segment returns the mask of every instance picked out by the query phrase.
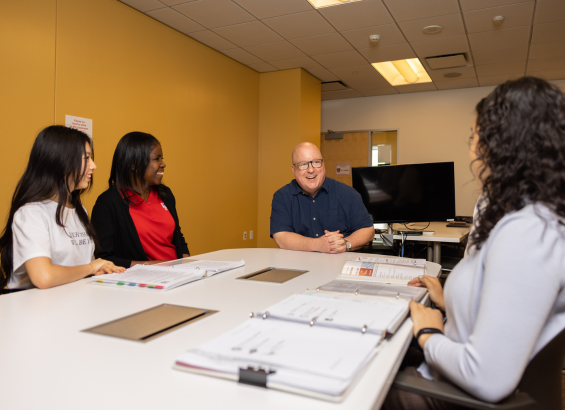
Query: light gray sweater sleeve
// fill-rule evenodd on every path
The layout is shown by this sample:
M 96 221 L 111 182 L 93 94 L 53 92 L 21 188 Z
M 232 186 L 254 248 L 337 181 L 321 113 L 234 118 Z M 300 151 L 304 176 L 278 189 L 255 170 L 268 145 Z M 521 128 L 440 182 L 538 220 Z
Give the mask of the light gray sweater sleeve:
M 484 276 L 479 305 L 468 309 L 477 309 L 475 322 L 470 329 L 468 340 L 464 343 L 458 343 L 443 335 L 435 335 L 429 338 L 424 347 L 426 363 L 459 386 L 480 399 L 491 402 L 499 401 L 514 392 L 531 357 L 539 337 L 547 323 L 562 286 L 563 240 L 557 229 L 548 228 L 538 217 L 517 217 L 506 221 L 500 227 L 498 223 L 485 245 L 489 247 L 484 257 Z M 445 293 L 455 302 L 459 295 Z M 465 291 L 457 288 L 454 293 Z M 447 320 L 459 320 L 456 316 Z

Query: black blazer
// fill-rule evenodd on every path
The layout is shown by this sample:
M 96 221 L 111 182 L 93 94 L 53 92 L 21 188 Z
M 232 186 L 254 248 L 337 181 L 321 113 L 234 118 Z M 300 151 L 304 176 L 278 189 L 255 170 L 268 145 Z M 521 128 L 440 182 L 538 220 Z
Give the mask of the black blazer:
M 99 196 L 92 211 L 91 220 L 99 239 L 100 248 L 95 250 L 95 256 L 112 262 L 116 265 L 130 268 L 132 260 L 144 261 L 148 260 L 141 243 L 132 218 L 129 212 L 129 207 L 123 199 L 117 188 L 113 186 Z M 176 248 L 177 258 L 182 258 L 184 254 L 189 254 L 188 247 L 180 229 L 178 216 L 176 210 L 176 201 L 169 187 L 165 187 L 167 195 L 161 198 L 171 214 L 175 222 L 175 229 L 172 240 Z

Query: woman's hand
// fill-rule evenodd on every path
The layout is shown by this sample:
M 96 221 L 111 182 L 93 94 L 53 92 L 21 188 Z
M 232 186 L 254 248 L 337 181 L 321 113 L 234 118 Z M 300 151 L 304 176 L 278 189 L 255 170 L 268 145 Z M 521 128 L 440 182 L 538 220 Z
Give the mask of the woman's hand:
M 411 317 L 414 325 L 413 332 L 415 337 L 418 331 L 424 328 L 435 328 L 441 330 L 443 333 L 443 317 L 440 311 L 436 309 L 426 308 L 421 304 L 410 300 L 410 305 Z M 426 342 L 432 334 L 422 334 L 418 340 L 419 345 L 423 349 Z
M 445 307 L 443 289 L 440 283 L 438 278 L 425 275 L 415 278 L 408 283 L 408 286 L 419 287 L 424 287 L 428 290 L 431 300 L 438 309 L 445 311 Z
M 126 269 L 122 267 L 115 266 L 112 262 L 100 258 L 91 262 L 90 265 L 92 269 L 92 273 L 96 276 L 105 274 L 118 273 L 123 273 Z

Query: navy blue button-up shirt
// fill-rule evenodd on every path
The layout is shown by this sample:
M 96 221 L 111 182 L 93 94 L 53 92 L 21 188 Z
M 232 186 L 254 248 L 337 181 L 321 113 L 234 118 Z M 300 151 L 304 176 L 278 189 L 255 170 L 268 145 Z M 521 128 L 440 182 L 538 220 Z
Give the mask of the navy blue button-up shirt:
M 309 195 L 303 192 L 298 183 L 294 180 L 277 191 L 273 197 L 270 224 L 270 236 L 278 232 L 293 232 L 306 237 L 316 238 L 324 235 L 324 229 L 332 232 L 339 230 L 345 237 L 362 228 L 373 227 L 373 222 L 364 205 L 358 192 L 349 186 L 333 179 L 326 177 L 322 186 L 313 198 Z

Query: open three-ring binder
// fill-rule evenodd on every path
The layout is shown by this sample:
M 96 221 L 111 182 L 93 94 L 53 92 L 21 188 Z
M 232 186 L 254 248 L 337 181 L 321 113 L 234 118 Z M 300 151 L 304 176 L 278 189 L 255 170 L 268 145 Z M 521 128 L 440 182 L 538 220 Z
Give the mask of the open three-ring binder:
M 386 334 L 395 331 L 408 314 L 408 300 L 383 298 L 348 300 L 305 294 L 295 294 L 260 312 L 253 312 L 248 320 L 226 333 L 178 357 L 174 369 L 224 378 L 252 385 L 296 393 L 331 401 L 342 401 L 366 366 L 379 350 Z

